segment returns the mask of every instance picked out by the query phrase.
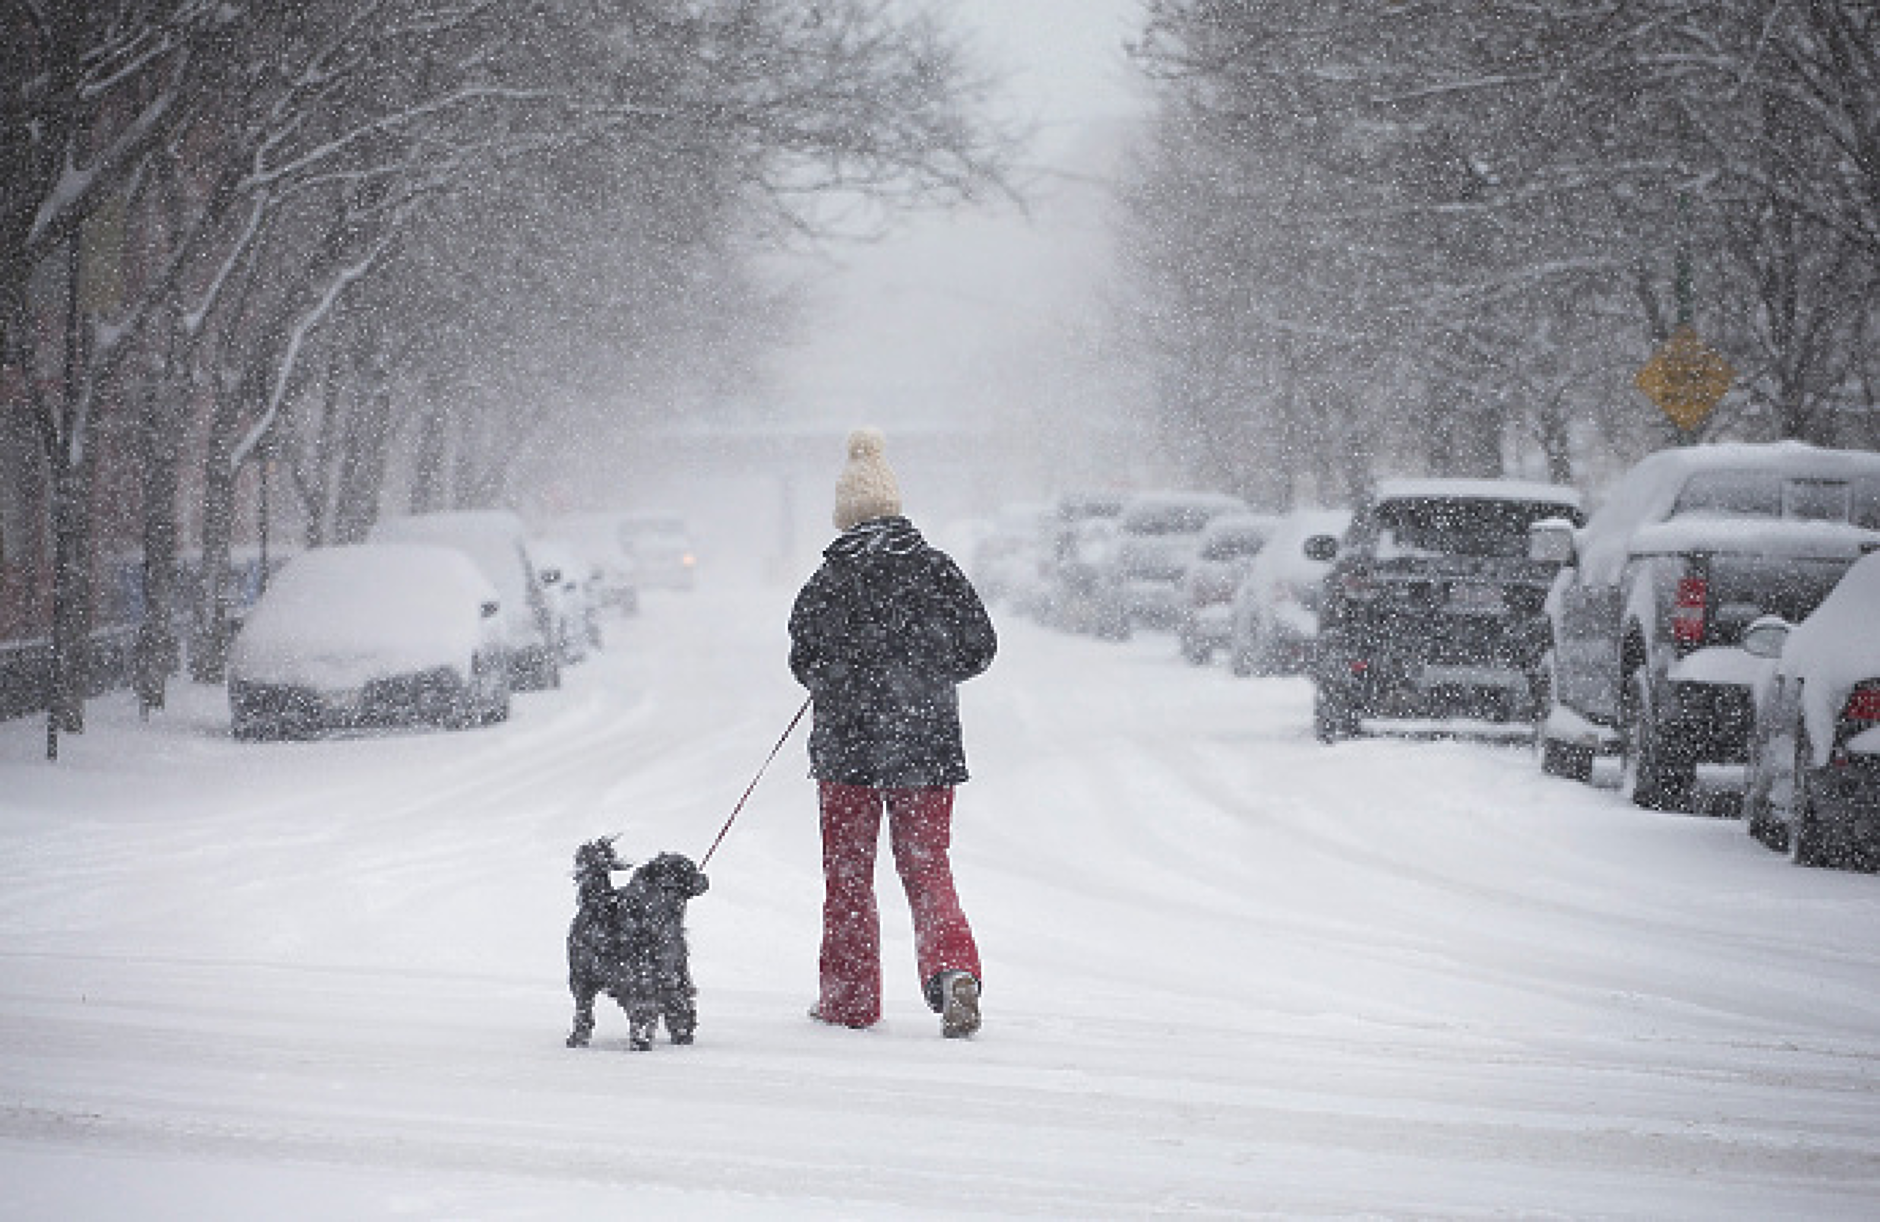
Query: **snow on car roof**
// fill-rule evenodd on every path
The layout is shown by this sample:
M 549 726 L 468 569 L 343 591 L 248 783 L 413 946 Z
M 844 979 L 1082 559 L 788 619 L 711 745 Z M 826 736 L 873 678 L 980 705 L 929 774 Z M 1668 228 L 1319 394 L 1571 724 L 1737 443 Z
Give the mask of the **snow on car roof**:
M 480 642 L 481 603 L 499 599 L 497 590 L 460 551 L 436 544 L 370 543 L 312 549 L 290 560 L 250 612 L 232 648 L 231 667 L 248 677 L 282 682 L 318 678 L 322 673 L 343 671 L 369 655 L 373 674 L 393 674 L 467 661 Z
M 417 514 L 381 519 L 370 532 L 370 541 L 439 544 L 456 548 L 469 557 L 500 592 L 503 605 L 502 615 L 513 644 L 531 643 L 538 634 L 528 592 L 533 579 L 529 570 L 524 528 L 521 519 L 512 512 L 499 510 L 476 510 Z
M 1880 533 L 1844 522 L 1748 518 L 1678 517 L 1668 521 L 1643 525 L 1631 534 L 1629 548 L 1633 554 L 1658 554 L 1687 552 L 1726 545 L 1731 551 L 1771 556 L 1834 558 L 1851 558 L 1880 543 Z
M 1492 479 L 1391 479 L 1378 481 L 1375 499 L 1438 498 L 1461 499 L 1508 499 L 1554 503 L 1579 507 L 1583 501 L 1578 490 L 1567 486 L 1535 481 Z
M 1773 471 L 1786 476 L 1808 478 L 1880 476 L 1880 454 L 1822 448 L 1795 441 L 1768 443 L 1719 443 L 1660 450 L 1644 458 L 1623 474 L 1583 529 L 1580 560 L 1585 581 L 1606 586 L 1615 582 L 1638 527 L 1667 519 L 1690 477 L 1698 472 L 1729 470 Z M 1705 519 L 1713 535 L 1721 522 L 1730 533 L 1743 529 L 1743 521 L 1715 517 Z

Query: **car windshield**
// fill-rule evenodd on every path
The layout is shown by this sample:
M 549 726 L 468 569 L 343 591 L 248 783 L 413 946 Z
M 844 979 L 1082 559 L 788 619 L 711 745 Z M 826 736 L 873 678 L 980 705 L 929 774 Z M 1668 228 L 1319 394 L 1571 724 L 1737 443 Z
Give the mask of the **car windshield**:
M 1383 502 L 1374 509 L 1370 528 L 1382 547 L 1402 551 L 1495 557 L 1518 557 L 1527 555 L 1529 526 L 1552 517 L 1579 521 L 1578 511 L 1558 503 L 1441 496 L 1398 499 Z
M 1870 529 L 1880 529 L 1880 479 L 1786 476 L 1779 472 L 1748 470 L 1726 470 L 1694 473 L 1680 491 L 1672 511 L 1672 517 L 1695 515 L 1852 523 Z

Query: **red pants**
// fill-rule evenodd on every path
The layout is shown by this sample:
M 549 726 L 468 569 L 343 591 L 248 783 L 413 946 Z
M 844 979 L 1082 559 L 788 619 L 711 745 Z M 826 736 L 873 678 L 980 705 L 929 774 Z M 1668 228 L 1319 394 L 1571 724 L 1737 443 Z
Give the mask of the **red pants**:
M 818 1012 L 825 1021 L 856 1027 L 871 1025 L 880 1019 L 882 988 L 879 918 L 873 885 L 883 803 L 888 811 L 891 851 L 911 908 L 922 988 L 940 972 L 960 969 L 980 978 L 980 964 L 975 941 L 956 894 L 948 859 L 953 788 L 881 789 L 822 782 L 819 787 L 825 885 Z

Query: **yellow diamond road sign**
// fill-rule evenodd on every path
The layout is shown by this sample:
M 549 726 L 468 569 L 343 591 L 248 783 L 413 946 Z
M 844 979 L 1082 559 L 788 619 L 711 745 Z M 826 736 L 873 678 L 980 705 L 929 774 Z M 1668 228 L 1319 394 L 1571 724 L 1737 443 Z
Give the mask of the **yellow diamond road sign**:
M 1725 359 L 1702 342 L 1690 326 L 1680 326 L 1659 348 L 1635 376 L 1635 385 L 1652 400 L 1679 429 L 1690 430 L 1702 422 L 1733 383 L 1736 372 Z

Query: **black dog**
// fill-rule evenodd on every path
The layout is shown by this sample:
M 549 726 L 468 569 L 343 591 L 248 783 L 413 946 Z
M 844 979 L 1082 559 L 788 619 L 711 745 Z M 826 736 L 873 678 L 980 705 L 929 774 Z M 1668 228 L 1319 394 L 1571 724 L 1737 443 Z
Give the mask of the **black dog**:
M 587 1046 L 594 1027 L 593 1001 L 602 991 L 614 998 L 628 1015 L 630 1048 L 649 1050 L 662 1016 L 673 1044 L 692 1043 L 697 1017 L 683 924 L 686 902 L 708 890 L 708 879 L 687 857 L 663 853 L 634 871 L 625 887 L 615 888 L 610 874 L 629 865 L 616 857 L 611 837 L 582 844 L 575 857 L 578 906 L 568 934 L 569 985 L 575 1004 L 574 1026 L 566 1042 L 571 1047 Z

